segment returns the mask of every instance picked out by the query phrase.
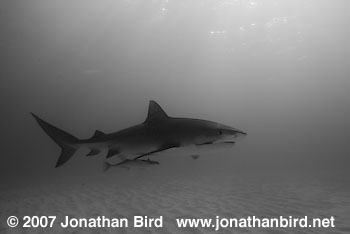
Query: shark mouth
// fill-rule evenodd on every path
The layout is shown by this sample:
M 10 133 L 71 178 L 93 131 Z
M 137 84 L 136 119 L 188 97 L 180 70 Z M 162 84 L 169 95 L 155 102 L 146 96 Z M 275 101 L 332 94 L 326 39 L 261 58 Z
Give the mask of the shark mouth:
M 224 137 L 213 142 L 211 143 L 214 144 L 234 144 L 238 141 L 241 141 L 247 134 L 243 132 L 238 132 L 237 130 L 234 134 Z

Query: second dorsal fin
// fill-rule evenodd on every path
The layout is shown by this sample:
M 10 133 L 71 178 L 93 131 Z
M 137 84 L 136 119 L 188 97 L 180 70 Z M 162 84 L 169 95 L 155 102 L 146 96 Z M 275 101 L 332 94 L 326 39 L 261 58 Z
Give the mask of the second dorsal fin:
M 91 139 L 98 138 L 105 135 L 106 134 L 101 131 L 97 130 L 96 130 L 94 134 L 91 138 Z
M 152 100 L 149 103 L 148 114 L 146 119 L 145 122 L 154 122 L 159 121 L 166 118 L 169 118 L 165 111 L 163 110 L 159 104 Z

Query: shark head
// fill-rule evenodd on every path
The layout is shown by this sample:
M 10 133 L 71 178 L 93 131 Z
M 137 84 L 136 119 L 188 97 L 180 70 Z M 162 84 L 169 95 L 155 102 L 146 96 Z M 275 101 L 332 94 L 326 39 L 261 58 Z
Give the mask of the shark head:
M 241 140 L 242 139 L 248 134 L 246 133 L 241 130 L 228 126 L 220 124 L 217 125 L 219 125 L 217 129 L 219 136 L 217 140 L 213 143 L 234 143 Z
M 198 145 L 216 144 L 221 143 L 233 144 L 247 135 L 246 133 L 241 130 L 225 125 L 218 123 L 210 121 L 204 120 L 196 120 L 194 121 L 198 123 L 192 123 L 192 126 L 194 126 L 193 132 L 197 135 L 193 136 L 195 137 L 195 144 Z
M 225 125 L 221 124 L 211 121 L 199 119 L 177 118 L 169 117 L 159 104 L 154 101 L 150 101 L 147 118 L 145 123 L 154 124 L 164 123 L 167 125 L 172 127 L 172 131 L 178 140 L 180 145 L 203 145 L 221 143 L 234 143 L 241 138 L 247 134 L 241 130 Z
M 166 128 L 171 127 L 172 131 L 169 131 L 169 135 L 174 134 L 174 138 L 178 139 L 180 145 L 204 145 L 220 143 L 228 143 L 234 144 L 238 140 L 242 138 L 247 134 L 241 130 L 225 125 L 211 121 L 199 119 L 177 118 L 169 117 L 159 104 L 154 101 L 150 101 L 147 119 L 144 123 L 155 124 L 163 123 L 169 126 L 165 127 Z

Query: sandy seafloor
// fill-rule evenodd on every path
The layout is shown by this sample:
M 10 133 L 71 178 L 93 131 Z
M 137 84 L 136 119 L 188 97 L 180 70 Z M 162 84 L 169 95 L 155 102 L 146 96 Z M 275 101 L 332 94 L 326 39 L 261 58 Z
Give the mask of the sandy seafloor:
M 220 229 L 217 233 L 314 233 L 345 234 L 350 233 L 350 189 L 349 180 L 343 176 L 332 178 L 326 174 L 321 176 L 310 173 L 294 173 L 290 172 L 278 173 L 252 173 L 252 171 L 218 170 L 206 171 L 194 169 L 183 173 L 175 168 L 170 168 L 174 173 L 164 173 L 161 177 L 158 170 L 149 168 L 142 170 L 136 169 L 126 170 L 115 168 L 105 173 L 96 173 L 92 175 L 79 176 L 68 179 L 58 175 L 55 179 L 49 178 L 41 178 L 34 182 L 2 188 L 0 194 L 0 226 L 0 233 L 62 233 L 67 234 L 90 233 L 161 233 L 165 234 L 176 233 L 215 233 L 212 228 L 177 228 L 175 218 L 213 218 L 217 215 L 224 218 L 238 218 L 250 216 L 267 217 L 291 216 L 298 217 L 327 217 L 334 216 L 336 228 L 234 228 Z M 146 215 L 150 217 L 164 216 L 164 228 L 71 228 L 63 229 L 58 225 L 65 215 L 78 218 L 84 217 L 89 218 L 103 215 L 110 218 L 128 218 L 130 227 L 134 215 Z M 11 214 L 20 217 L 27 215 L 56 215 L 57 219 L 54 228 L 47 229 L 39 228 L 8 228 L 4 219 Z

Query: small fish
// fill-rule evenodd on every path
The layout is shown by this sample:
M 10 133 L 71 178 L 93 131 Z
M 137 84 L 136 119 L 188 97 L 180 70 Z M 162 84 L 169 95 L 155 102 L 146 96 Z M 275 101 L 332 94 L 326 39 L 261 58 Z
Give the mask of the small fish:
M 130 169 L 130 167 L 134 167 L 143 168 L 150 165 L 154 165 L 161 164 L 157 161 L 154 161 L 149 159 L 145 160 L 141 159 L 125 159 L 125 160 L 119 163 L 115 164 L 111 164 L 105 161 L 103 167 L 103 171 L 106 171 L 112 167 L 116 166 L 128 169 Z
M 196 154 L 195 155 L 191 155 L 191 156 L 193 159 L 197 159 L 201 156 Z

